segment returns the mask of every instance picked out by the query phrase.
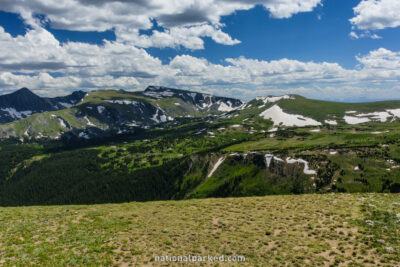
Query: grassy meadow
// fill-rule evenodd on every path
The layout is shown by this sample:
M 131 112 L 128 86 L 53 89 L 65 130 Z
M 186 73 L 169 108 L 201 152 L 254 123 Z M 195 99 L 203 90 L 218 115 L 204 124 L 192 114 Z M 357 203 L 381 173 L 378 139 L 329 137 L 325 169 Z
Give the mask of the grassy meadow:
M 179 201 L 162 201 L 156 202 L 70 206 L 0 207 L 0 265 L 8 266 L 168 266 L 174 263 L 155 262 L 155 256 L 203 255 L 222 256 L 245 256 L 246 262 L 197 262 L 196 265 L 213 266 L 397 266 L 400 261 L 400 194 L 310 194 L 239 198 L 211 199 L 198 199 Z

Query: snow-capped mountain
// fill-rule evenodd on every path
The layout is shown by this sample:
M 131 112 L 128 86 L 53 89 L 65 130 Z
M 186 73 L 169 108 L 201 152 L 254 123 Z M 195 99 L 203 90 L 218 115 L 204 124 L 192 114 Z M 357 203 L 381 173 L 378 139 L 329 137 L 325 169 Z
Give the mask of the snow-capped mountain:
M 193 118 L 200 119 L 215 116 L 219 116 L 238 109 L 243 106 L 244 102 L 237 99 L 215 96 L 197 92 L 161 87 L 149 86 L 145 91 L 135 92 L 130 92 L 122 90 L 104 90 L 94 91 L 86 94 L 78 92 L 66 97 L 51 98 L 40 98 L 25 88 L 14 93 L 24 97 L 16 97 L 18 105 L 10 107 L 4 107 L 4 120 L 0 122 L 7 122 L 24 118 L 11 124 L 0 126 L 0 137 L 57 138 L 71 134 L 80 138 L 88 139 L 94 137 L 132 132 L 136 128 L 148 129 L 159 124 L 174 120 L 178 118 Z M 37 112 L 41 113 L 25 118 Z M 27 101 L 34 99 L 33 103 Z
M 238 99 L 231 98 L 225 97 L 221 97 L 208 94 L 190 91 L 176 89 L 164 87 L 156 86 L 149 86 L 142 94 L 146 96 L 154 99 L 177 98 L 196 107 L 199 111 L 210 111 L 214 110 L 222 112 L 228 112 L 236 109 L 240 107 L 244 102 Z
M 41 97 L 35 94 L 27 88 L 23 88 L 10 94 L 0 95 L 0 123 L 6 123 L 25 118 L 33 114 L 48 111 L 53 111 L 71 107 L 78 103 L 84 97 L 85 93 L 82 91 L 76 91 L 70 95 L 61 97 L 49 98 Z
M 258 123 L 261 132 L 272 132 L 280 128 L 291 127 L 330 127 L 372 122 L 397 122 L 400 118 L 400 101 L 385 101 L 369 103 L 342 103 L 308 99 L 297 95 L 269 96 L 256 98 L 248 102 L 244 102 L 238 99 L 215 96 L 203 93 L 163 87 L 149 86 L 146 90 L 137 92 L 130 92 L 122 90 L 100 90 L 87 93 L 77 92 L 69 96 L 54 98 L 40 98 L 27 89 L 22 89 L 12 94 L 0 96 L 0 109 L 3 121 L 19 120 L 12 123 L 0 125 L 0 138 L 12 137 L 23 138 L 48 138 L 52 139 L 76 137 L 82 139 L 89 139 L 139 131 L 159 126 L 164 127 L 160 124 L 171 122 L 165 127 L 174 127 L 183 123 L 198 121 L 210 123 L 220 120 L 225 120 L 226 126 L 244 130 L 243 125 L 247 123 Z M 250 133 L 256 133 L 256 127 L 250 126 L 246 131 Z M 208 135 L 215 135 L 212 131 Z

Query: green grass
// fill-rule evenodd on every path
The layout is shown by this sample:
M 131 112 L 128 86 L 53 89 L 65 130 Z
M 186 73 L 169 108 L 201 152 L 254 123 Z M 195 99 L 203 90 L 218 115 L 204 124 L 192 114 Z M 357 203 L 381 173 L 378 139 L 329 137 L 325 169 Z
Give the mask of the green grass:
M 284 100 L 280 101 L 279 106 L 286 112 L 293 114 L 300 114 L 307 117 L 310 117 L 322 122 L 329 117 L 329 118 L 333 119 L 337 119 L 341 122 L 346 110 L 347 111 L 357 111 L 363 113 L 373 112 L 378 111 L 382 111 L 386 109 L 395 109 L 400 107 L 400 101 L 382 101 L 376 102 L 354 103 L 345 103 L 325 101 L 308 99 L 300 96 L 296 95 L 294 100 Z
M 226 148 L 225 151 L 246 151 L 273 150 L 291 149 L 299 151 L 310 149 L 319 148 L 357 147 L 358 146 L 374 146 L 394 142 L 400 139 L 399 128 L 399 123 L 384 126 L 385 124 L 380 125 L 380 130 L 390 132 L 379 134 L 372 134 L 374 128 L 365 128 L 358 126 L 358 128 L 348 126 L 340 128 L 333 127 L 323 128 L 317 133 L 309 131 L 313 128 L 307 128 L 290 130 L 284 130 L 280 131 L 272 137 L 266 134 L 254 137 L 251 141 L 236 144 Z
M 399 228 L 400 196 L 395 194 L 327 194 L 321 195 L 279 196 L 156 202 L 94 205 L 90 206 L 63 206 L 0 208 L 0 264 L 4 266 L 62 266 L 163 265 L 154 261 L 155 255 L 204 255 L 227 256 L 242 255 L 246 257 L 246 262 L 230 265 L 241 266 L 328 266 L 332 265 L 353 266 L 375 265 L 396 266 L 400 260 Z M 205 262 L 206 265 L 225 265 Z

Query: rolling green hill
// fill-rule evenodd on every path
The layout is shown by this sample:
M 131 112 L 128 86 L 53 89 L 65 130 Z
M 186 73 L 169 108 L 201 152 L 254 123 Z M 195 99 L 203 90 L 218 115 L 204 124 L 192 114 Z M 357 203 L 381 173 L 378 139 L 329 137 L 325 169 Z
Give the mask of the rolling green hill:
M 296 101 L 283 100 L 278 104 L 287 112 L 293 114 L 300 114 L 305 116 L 310 117 L 322 122 L 327 119 L 338 119 L 343 122 L 342 119 L 346 114 L 346 111 L 356 111 L 357 114 L 365 114 L 377 112 L 382 112 L 388 109 L 400 109 L 400 101 L 382 101 L 376 102 L 354 103 L 345 103 L 325 101 L 309 99 L 296 95 Z

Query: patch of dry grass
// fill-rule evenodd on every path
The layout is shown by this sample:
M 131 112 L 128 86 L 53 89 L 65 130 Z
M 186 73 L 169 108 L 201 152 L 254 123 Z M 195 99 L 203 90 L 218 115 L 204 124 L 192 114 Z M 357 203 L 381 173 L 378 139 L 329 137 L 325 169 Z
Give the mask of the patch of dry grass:
M 21 266 L 34 265 L 80 265 L 84 266 L 109 265 L 159 265 L 154 260 L 155 255 L 183 255 L 244 255 L 248 266 L 316 266 L 347 265 L 360 266 L 367 265 L 396 266 L 400 260 L 399 230 L 400 196 L 393 194 L 327 194 L 322 195 L 271 196 L 261 197 L 214 199 L 80 206 L 67 206 L 0 208 L 0 264 Z M 218 266 L 218 264 L 206 262 L 202 265 Z

